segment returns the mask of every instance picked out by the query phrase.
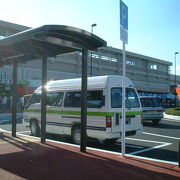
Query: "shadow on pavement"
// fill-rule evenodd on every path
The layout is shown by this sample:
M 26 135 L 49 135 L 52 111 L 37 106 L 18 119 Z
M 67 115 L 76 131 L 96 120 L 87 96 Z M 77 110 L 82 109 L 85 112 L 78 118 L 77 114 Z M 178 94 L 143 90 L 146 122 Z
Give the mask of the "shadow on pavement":
M 7 135 L 3 135 L 0 139 L 1 144 L 0 153 L 0 169 L 2 169 L 6 172 L 17 176 L 22 178 L 31 180 L 42 179 L 46 180 L 51 179 L 72 179 L 77 180 L 108 179 L 110 180 L 115 179 L 145 179 L 149 180 L 156 179 L 169 179 L 173 180 L 178 179 L 179 171 L 169 169 L 165 169 L 162 164 L 160 167 L 150 164 L 145 161 L 142 162 L 133 160 L 132 158 L 122 158 L 122 156 L 112 154 L 108 153 L 100 152 L 90 150 L 86 153 L 79 152 L 79 147 L 77 147 L 49 142 L 45 145 L 41 144 L 38 142 L 32 142 L 20 137 L 15 140 L 15 139 Z

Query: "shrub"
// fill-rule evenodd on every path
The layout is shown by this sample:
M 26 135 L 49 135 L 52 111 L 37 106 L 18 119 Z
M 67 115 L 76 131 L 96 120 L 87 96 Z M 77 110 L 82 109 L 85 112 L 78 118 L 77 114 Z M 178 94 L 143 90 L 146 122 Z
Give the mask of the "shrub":
M 165 113 L 169 115 L 171 115 L 180 116 L 180 107 L 176 108 L 171 108 L 166 110 Z

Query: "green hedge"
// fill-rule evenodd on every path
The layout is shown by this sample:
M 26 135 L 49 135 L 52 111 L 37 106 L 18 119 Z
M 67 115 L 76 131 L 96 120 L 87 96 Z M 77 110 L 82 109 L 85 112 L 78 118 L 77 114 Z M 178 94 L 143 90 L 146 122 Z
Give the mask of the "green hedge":
M 166 110 L 165 113 L 169 115 L 171 115 L 180 116 L 180 107 L 176 108 L 171 108 Z

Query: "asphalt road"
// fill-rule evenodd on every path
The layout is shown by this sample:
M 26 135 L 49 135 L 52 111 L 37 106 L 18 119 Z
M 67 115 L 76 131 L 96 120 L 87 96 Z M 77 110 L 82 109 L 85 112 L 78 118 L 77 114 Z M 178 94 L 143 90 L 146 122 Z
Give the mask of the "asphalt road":
M 150 123 L 148 123 L 144 124 L 144 129 L 142 134 L 134 136 L 130 136 L 126 137 L 126 154 L 128 154 L 142 157 L 156 159 L 164 161 L 169 161 L 173 163 L 178 163 L 178 157 L 180 138 L 180 122 L 176 121 L 164 120 L 162 120 L 159 125 L 155 127 Z M 94 141 L 90 140 L 88 143 L 88 147 L 98 148 L 101 149 L 116 152 L 121 152 L 121 140 L 119 139 L 114 145 L 108 144 L 101 144 L 96 141 Z M 17 132 L 24 133 L 22 134 L 30 135 L 30 130 L 23 125 L 22 122 L 20 113 L 17 117 L 18 121 L 17 122 Z M 4 129 L 5 130 L 11 131 L 11 117 L 3 118 L 0 117 L 0 128 Z M 52 134 L 47 134 L 47 138 L 51 139 L 65 142 L 72 143 L 70 139 L 59 136 Z

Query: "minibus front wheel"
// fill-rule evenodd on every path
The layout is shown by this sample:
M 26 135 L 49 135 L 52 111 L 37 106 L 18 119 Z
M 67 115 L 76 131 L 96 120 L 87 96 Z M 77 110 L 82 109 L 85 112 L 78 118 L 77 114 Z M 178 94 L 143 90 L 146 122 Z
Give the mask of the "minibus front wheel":
M 37 120 L 31 120 L 30 125 L 31 134 L 34 136 L 40 136 L 40 130 Z
M 157 120 L 152 120 L 153 126 L 157 126 L 159 123 L 161 119 L 155 119 Z

